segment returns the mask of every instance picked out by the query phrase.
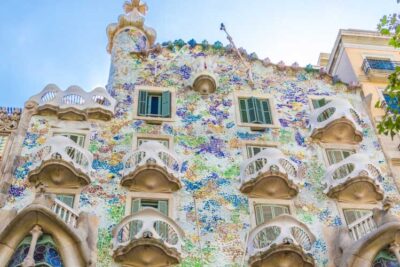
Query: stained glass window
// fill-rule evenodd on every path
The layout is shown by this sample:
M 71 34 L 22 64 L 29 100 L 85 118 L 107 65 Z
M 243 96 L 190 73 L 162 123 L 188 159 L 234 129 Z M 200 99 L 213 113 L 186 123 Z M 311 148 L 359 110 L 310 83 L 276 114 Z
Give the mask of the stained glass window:
M 397 261 L 395 255 L 386 248 L 385 248 L 378 253 L 374 260 L 372 264 L 372 267 L 400 267 L 400 266 Z
M 63 267 L 62 259 L 51 236 L 44 233 L 39 239 L 36 246 L 34 254 L 35 267 L 49 267 L 47 266 L 56 267 Z M 28 253 L 32 237 L 28 235 L 19 245 L 16 250 L 11 260 L 8 265 L 8 267 L 21 267 L 21 265 Z

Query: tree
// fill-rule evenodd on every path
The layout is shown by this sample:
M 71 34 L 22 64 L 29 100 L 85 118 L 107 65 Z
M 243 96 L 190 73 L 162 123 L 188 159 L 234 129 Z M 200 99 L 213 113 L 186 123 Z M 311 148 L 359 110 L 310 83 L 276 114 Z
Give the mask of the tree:
M 391 101 L 391 103 L 386 103 L 383 101 L 378 101 L 375 107 L 385 108 L 386 112 L 382 120 L 377 127 L 380 134 L 390 135 L 393 139 L 393 136 L 400 132 L 400 110 L 399 106 L 400 94 L 400 66 L 396 64 L 395 69 L 393 73 L 389 75 L 388 81 L 388 85 L 385 90 L 385 93 Z M 390 15 L 386 15 L 382 17 L 378 25 L 378 29 L 381 34 L 391 36 L 389 43 L 392 47 L 399 48 L 400 46 L 400 14 L 395 13 Z M 400 0 L 397 0 L 398 4 Z

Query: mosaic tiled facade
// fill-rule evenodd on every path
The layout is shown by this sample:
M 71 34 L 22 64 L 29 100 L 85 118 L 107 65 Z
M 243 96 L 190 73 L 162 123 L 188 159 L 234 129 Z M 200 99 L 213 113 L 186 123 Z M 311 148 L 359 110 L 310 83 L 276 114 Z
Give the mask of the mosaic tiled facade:
M 138 14 L 140 5 L 134 0 L 127 14 L 121 17 L 118 24 L 109 27 L 111 65 L 107 94 L 102 91 L 102 97 L 113 97 L 108 100 L 101 99 L 101 105 L 108 101 L 115 111 L 111 119 L 97 114 L 102 107 L 89 109 L 50 108 L 41 102 L 53 96 L 43 94 L 38 98 L 30 99 L 36 111 L 29 119 L 20 154 L 15 160 L 3 210 L 16 209 L 19 213 L 8 218 L 18 218 L 27 206 L 32 209 L 41 205 L 37 199 L 46 198 L 39 192 L 47 190 L 39 181 L 46 185 L 43 173 L 32 174 L 41 162 L 70 157 L 71 162 L 77 158 L 77 147 L 67 151 L 68 156 L 58 152 L 47 159 L 36 153 L 41 146 L 49 144 L 55 134 L 77 132 L 86 136 L 84 147 L 90 154 L 87 163 L 66 163 L 64 168 L 77 169 L 80 190 L 74 208 L 85 215 L 93 228 L 83 230 L 81 214 L 73 227 L 87 234 L 85 250 L 91 253 L 82 256 L 82 266 L 124 266 L 124 250 L 116 256 L 114 239 L 116 228 L 131 211 L 131 198 L 141 193 L 121 184 L 125 172 L 127 155 L 139 147 L 137 139 L 141 137 L 160 137 L 168 139 L 170 148 L 178 160 L 169 172 L 178 178 L 181 188 L 167 194 L 171 196 L 169 216 L 183 232 L 181 251 L 179 251 L 179 266 L 279 266 L 258 263 L 249 250 L 249 232 L 256 227 L 254 205 L 258 203 L 283 203 L 290 206 L 290 220 L 312 234 L 308 250 L 298 241 L 306 259 L 302 266 L 367 266 L 363 265 L 345 265 L 336 237 L 342 229 L 348 229 L 341 211 L 342 207 L 336 197 L 328 196 L 327 177 L 330 168 L 325 153 L 326 148 L 340 148 L 342 143 L 324 142 L 313 137 L 312 115 L 316 112 L 311 99 L 347 100 L 352 110 L 340 115 L 339 119 L 346 116 L 360 134 L 360 139 L 345 145 L 364 155 L 376 172 L 377 196 L 363 204 L 363 198 L 349 201 L 354 206 L 380 208 L 383 200 L 389 198 L 396 204 L 399 200 L 398 193 L 359 90 L 334 79 L 317 68 L 277 65 L 241 50 L 244 64 L 231 45 L 224 46 L 219 42 L 212 43 L 180 40 L 164 43 L 160 47 L 151 48 L 155 32 L 143 25 L 143 17 Z M 246 145 L 275 146 L 295 169 L 296 192 L 289 196 L 252 197 L 240 191 L 242 185 L 243 163 L 248 160 Z M 139 93 L 144 88 L 171 90 L 171 118 L 155 123 L 146 119 L 138 119 Z M 273 124 L 260 130 L 241 125 L 238 101 L 243 96 L 269 96 Z M 49 266 L 68 266 L 58 243 L 57 238 L 46 230 L 47 221 L 40 229 L 46 234 L 40 236 L 37 248 L 55 239 L 42 251 L 55 261 Z M 216 88 L 214 93 L 202 94 L 192 88 L 194 78 L 206 70 L 215 78 Z M 379 254 L 369 266 L 397 266 L 396 257 L 383 245 Z M 1 262 L 0 266 L 18 266 L 29 253 L 22 254 L 20 244 L 11 260 L 12 252 L 2 254 L 2 259 L 10 258 L 10 262 Z M 27 233 L 28 239 L 24 236 L 14 243 L 30 244 L 32 237 Z M 12 228 L 13 220 L 3 220 L 9 223 L 0 227 L 3 232 Z M 74 95 L 82 95 L 78 89 L 70 88 Z M 390 212 L 397 213 L 399 208 L 395 205 Z M 206 61 L 207 68 L 201 69 Z M 288 240 L 289 245 L 297 242 Z M 40 224 L 41 218 L 35 224 Z

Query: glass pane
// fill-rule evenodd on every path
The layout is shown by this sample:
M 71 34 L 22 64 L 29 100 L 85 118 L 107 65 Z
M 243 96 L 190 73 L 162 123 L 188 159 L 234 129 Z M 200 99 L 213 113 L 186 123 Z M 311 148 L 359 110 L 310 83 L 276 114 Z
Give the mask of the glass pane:
M 282 214 L 291 214 L 289 213 L 289 209 L 287 206 L 281 205 L 261 204 L 256 204 L 255 207 L 256 217 L 256 221 L 257 225 L 267 222 L 276 217 Z
M 151 115 L 160 116 L 161 114 L 161 96 L 157 95 L 149 95 L 149 102 L 148 104 L 149 108 L 149 112 L 147 112 Z
M 245 123 L 248 122 L 247 109 L 247 104 L 245 99 L 241 99 L 239 100 L 240 104 L 240 109 L 241 121 Z
M 331 149 L 327 149 L 326 151 L 329 163 L 331 165 L 339 162 L 351 155 L 354 154 L 354 151 L 350 150 L 343 150 Z
M 56 194 L 57 199 L 61 201 L 67 205 L 72 208 L 74 203 L 74 195 L 57 194 L 57 196 Z
M 252 145 L 248 145 L 247 147 L 246 145 L 247 154 L 248 158 L 250 158 L 256 155 L 263 150 L 267 148 L 266 146 L 260 146 Z

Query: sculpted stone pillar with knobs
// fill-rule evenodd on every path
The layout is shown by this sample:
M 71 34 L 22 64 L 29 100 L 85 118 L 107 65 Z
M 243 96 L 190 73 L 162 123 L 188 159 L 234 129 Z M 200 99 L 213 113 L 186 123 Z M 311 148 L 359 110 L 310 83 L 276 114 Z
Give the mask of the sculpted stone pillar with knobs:
M 34 254 L 37 242 L 41 235 L 43 234 L 42 229 L 39 225 L 35 225 L 33 229 L 29 232 L 32 236 L 32 238 L 29 250 L 27 255 L 22 264 L 22 267 L 34 267 L 35 265 Z

